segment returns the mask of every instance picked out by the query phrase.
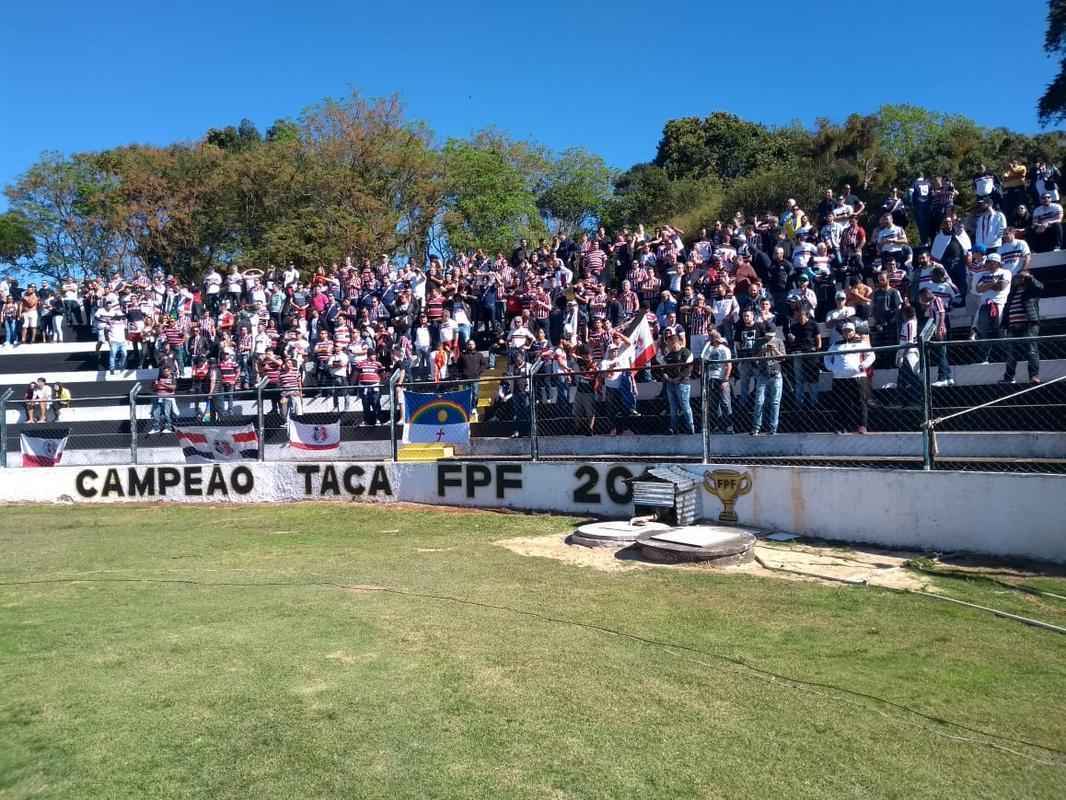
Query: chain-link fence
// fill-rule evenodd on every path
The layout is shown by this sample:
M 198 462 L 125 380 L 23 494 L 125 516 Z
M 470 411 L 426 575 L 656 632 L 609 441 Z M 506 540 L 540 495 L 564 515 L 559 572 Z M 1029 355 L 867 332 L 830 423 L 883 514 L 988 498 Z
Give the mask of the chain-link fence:
M 1066 336 L 1038 336 L 1038 325 L 1022 325 L 997 330 L 1002 335 L 990 339 L 929 343 L 932 371 L 929 389 L 929 427 L 933 434 L 934 462 L 937 468 L 1007 471 L 1066 472 Z M 1017 457 L 1017 442 L 1025 442 L 1026 457 Z
M 153 397 L 138 381 L 126 395 L 41 399 L 0 398 L 4 454 L 19 453 L 19 433 L 51 427 L 70 431 L 64 463 L 157 463 L 183 459 L 175 428 L 202 425 L 251 425 L 257 433 L 260 459 L 277 460 L 312 457 L 357 460 L 396 458 L 402 444 L 404 391 L 437 393 L 470 387 L 473 391 L 470 444 L 454 448 L 455 456 L 469 458 L 680 460 L 789 465 L 819 465 L 1066 472 L 1066 336 L 1029 337 L 1027 327 L 1002 338 L 976 341 L 930 341 L 875 349 L 858 342 L 808 354 L 773 350 L 757 358 L 695 359 L 680 365 L 659 359 L 641 368 L 582 371 L 509 359 L 477 380 L 411 381 L 400 371 L 387 383 L 368 385 L 313 380 L 289 393 L 263 381 L 254 389 L 196 393 L 185 379 L 173 397 Z M 312 425 L 340 424 L 340 447 L 308 455 L 291 447 L 290 418 Z
M 23 434 L 31 439 L 66 436 L 62 464 L 125 464 L 131 461 L 131 421 L 129 395 L 118 395 L 64 398 L 58 395 L 29 399 L 12 395 L 0 403 L 2 410 L 0 446 L 3 456 L 3 466 L 17 466 L 22 463 L 21 455 Z

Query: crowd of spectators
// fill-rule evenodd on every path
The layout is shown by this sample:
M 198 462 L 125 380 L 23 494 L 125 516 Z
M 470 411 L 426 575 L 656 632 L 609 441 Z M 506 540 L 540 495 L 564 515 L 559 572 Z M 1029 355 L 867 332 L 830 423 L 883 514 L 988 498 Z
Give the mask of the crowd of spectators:
M 100 368 L 114 374 L 132 369 L 157 369 L 155 431 L 172 427 L 178 379 L 191 381 L 191 392 L 202 395 L 205 420 L 228 413 L 235 395 L 265 379 L 275 411 L 299 413 L 308 391 L 332 398 L 332 408 L 345 412 L 358 396 L 365 424 L 382 424 L 381 385 L 399 368 L 407 381 L 475 380 L 506 354 L 507 372 L 497 399 L 508 399 L 520 434 L 533 402 L 552 403 L 583 433 L 592 434 L 602 401 L 609 401 L 613 429 L 620 434 L 637 416 L 636 383 L 661 380 L 673 432 L 693 431 L 688 378 L 705 368 L 716 389 L 712 405 L 719 429 L 732 432 L 733 403 L 750 405 L 755 433 L 776 433 L 781 397 L 787 383 L 800 409 L 818 405 L 820 373 L 828 371 L 850 400 L 840 429 L 864 432 L 873 346 L 902 345 L 895 357 L 901 393 L 920 387 L 914 341 L 930 319 L 938 342 L 948 338 L 948 314 L 972 293 L 979 297 L 971 328 L 976 339 L 1034 335 L 1038 331 L 1040 283 L 1028 270 L 1031 254 L 1063 247 L 1057 168 L 1012 161 L 1000 175 L 983 168 L 973 179 L 975 206 L 961 209 L 955 184 L 945 176 L 918 176 L 907 190 L 894 190 L 880 203 L 861 200 L 849 185 L 827 189 L 815 208 L 806 211 L 791 199 L 780 210 L 735 218 L 691 233 L 666 225 L 648 231 L 641 226 L 519 243 L 510 253 L 469 252 L 402 266 L 386 255 L 313 269 L 212 269 L 193 283 L 158 270 L 21 287 L 11 278 L 0 281 L 5 348 L 36 341 L 61 341 L 72 326 L 88 326 L 95 333 Z M 627 329 L 643 314 L 658 345 L 656 362 L 634 371 Z M 932 348 L 938 385 L 953 383 L 946 347 Z M 1040 380 L 1035 347 L 1026 350 L 1030 381 Z M 1004 380 L 1014 380 L 1015 361 L 1008 360 Z

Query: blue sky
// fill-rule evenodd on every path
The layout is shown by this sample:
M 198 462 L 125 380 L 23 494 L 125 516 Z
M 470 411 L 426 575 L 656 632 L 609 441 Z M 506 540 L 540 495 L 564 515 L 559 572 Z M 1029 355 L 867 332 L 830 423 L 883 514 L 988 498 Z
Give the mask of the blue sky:
M 673 3 L 598 2 L 481 3 L 235 2 L 192 0 L 174 4 L 82 2 L 18 3 L 5 10 L 4 75 L 0 82 L 0 185 L 9 183 L 46 149 L 74 152 L 133 142 L 158 144 L 197 138 L 208 129 L 250 118 L 261 128 L 324 97 L 342 95 L 354 87 L 370 97 L 399 92 L 412 116 L 425 120 L 442 139 L 493 125 L 516 137 L 536 139 L 555 149 L 583 145 L 620 167 L 652 158 L 664 120 L 724 110 L 771 125 L 872 111 L 886 103 L 908 102 L 971 116 L 980 123 L 1036 132 L 1035 100 L 1056 70 L 1041 51 L 1047 3 L 984 0 L 945 4 L 896 0 L 874 14 L 845 2 L 767 2 L 732 6 L 677 0 Z

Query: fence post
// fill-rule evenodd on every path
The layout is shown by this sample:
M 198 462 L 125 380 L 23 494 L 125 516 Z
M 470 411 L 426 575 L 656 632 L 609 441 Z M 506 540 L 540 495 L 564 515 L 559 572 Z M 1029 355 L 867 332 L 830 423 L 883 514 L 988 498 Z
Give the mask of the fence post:
M 931 390 L 928 355 L 928 343 L 936 329 L 936 322 L 931 317 L 919 333 L 919 353 L 920 361 L 919 366 L 922 379 L 922 392 L 923 412 L 921 431 L 922 429 L 922 446 L 923 470 L 930 471 L 933 467 L 933 453 L 932 440 L 933 432 L 930 426 L 931 416 Z
M 701 359 L 701 375 L 700 379 L 701 397 L 702 450 L 702 459 L 704 464 L 710 463 L 711 437 L 710 414 L 710 400 L 707 362 Z
M 397 387 L 400 377 L 402 373 L 402 369 L 396 369 L 392 374 L 389 379 L 390 415 L 389 433 L 390 441 L 391 459 L 394 463 L 398 461 L 398 441 L 396 432 L 398 396 Z
M 265 461 L 265 446 L 266 448 L 263 397 L 263 390 L 267 384 L 267 379 L 264 378 L 257 382 L 256 389 L 257 415 L 257 432 L 259 440 L 259 451 L 258 460 L 261 462 Z
M 8 431 L 8 425 L 6 416 L 7 404 L 10 399 L 13 395 L 13 389 L 9 388 L 0 396 L 0 468 L 7 468 Z
M 130 447 L 131 463 L 135 465 L 138 464 L 137 422 L 137 406 L 136 401 L 142 386 L 138 381 L 131 389 L 128 396 L 129 401 L 130 421 Z
M 530 406 L 529 412 L 530 424 L 530 457 L 532 462 L 536 463 L 539 459 L 538 424 L 536 384 L 537 374 L 528 370 L 528 394 Z

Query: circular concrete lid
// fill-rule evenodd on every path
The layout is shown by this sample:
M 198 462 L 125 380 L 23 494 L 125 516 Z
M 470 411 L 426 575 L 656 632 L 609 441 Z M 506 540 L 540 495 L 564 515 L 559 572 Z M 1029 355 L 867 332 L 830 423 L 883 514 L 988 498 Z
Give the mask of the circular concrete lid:
M 574 543 L 588 546 L 628 544 L 637 540 L 640 536 L 668 530 L 670 526 L 662 523 L 652 522 L 636 525 L 631 524 L 627 521 L 608 521 L 585 524 L 579 527 L 571 537 Z

